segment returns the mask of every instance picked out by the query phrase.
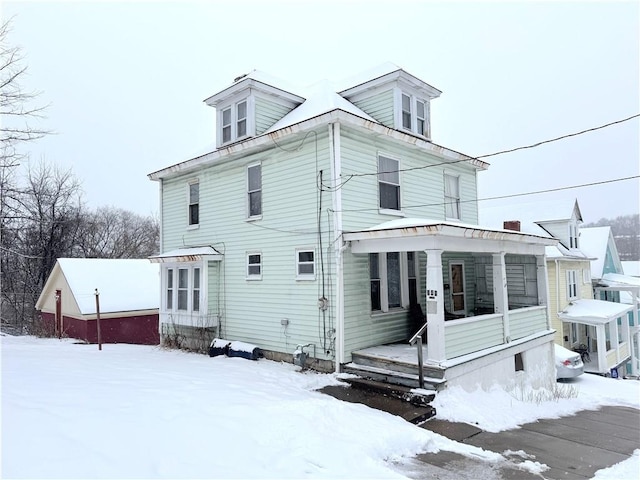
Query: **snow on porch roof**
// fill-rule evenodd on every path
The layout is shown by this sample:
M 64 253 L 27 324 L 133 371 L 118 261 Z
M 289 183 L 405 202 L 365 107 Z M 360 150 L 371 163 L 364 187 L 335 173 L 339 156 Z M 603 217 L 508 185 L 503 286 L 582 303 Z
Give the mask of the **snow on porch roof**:
M 184 262 L 199 261 L 204 259 L 219 260 L 222 258 L 222 254 L 214 248 L 210 246 L 202 246 L 198 247 L 191 247 L 181 248 L 167 252 L 154 256 L 149 257 L 149 261 L 153 263 Z
M 361 253 L 381 251 L 396 251 L 401 250 L 399 242 L 405 242 L 403 246 L 404 250 L 414 249 L 433 248 L 454 251 L 484 252 L 486 253 L 504 251 L 508 253 L 525 253 L 524 249 L 529 248 L 542 249 L 546 246 L 557 244 L 557 240 L 545 237 L 508 230 L 496 229 L 487 229 L 479 225 L 415 218 L 404 218 L 383 223 L 362 231 L 344 232 L 344 240 L 351 243 L 353 253 Z
M 159 270 L 157 265 L 152 265 L 145 259 L 98 259 L 76 258 L 60 258 L 57 262 L 66 280 L 80 310 L 83 315 L 94 314 L 96 310 L 95 289 L 98 289 L 100 297 L 100 310 L 104 313 L 123 312 L 159 309 Z
M 634 306 L 607 301 L 591 299 L 581 299 L 572 301 L 563 311 L 558 313 L 558 316 L 561 320 L 576 323 L 591 325 L 602 325 L 610 322 L 632 310 Z
M 640 287 L 640 278 L 627 275 L 611 273 L 606 273 L 598 283 L 606 287 Z

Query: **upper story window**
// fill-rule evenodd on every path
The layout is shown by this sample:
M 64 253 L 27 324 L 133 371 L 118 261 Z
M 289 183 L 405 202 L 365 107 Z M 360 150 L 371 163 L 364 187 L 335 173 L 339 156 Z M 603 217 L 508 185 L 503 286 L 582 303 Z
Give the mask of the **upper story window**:
M 577 299 L 578 297 L 577 270 L 568 270 L 567 273 L 567 299 L 570 300 Z
M 578 248 L 578 229 L 576 225 L 570 223 L 569 228 L 569 244 L 570 248 Z
M 403 92 L 401 95 L 400 105 L 401 117 L 401 128 L 417 134 L 429 137 L 429 105 L 427 100 Z
M 247 193 L 248 213 L 248 217 L 258 217 L 262 215 L 262 190 L 261 169 L 261 165 L 259 164 L 247 167 Z
M 220 143 L 223 144 L 241 139 L 247 136 L 249 132 L 248 122 L 249 118 L 249 110 L 248 101 L 245 99 L 240 101 L 222 109 L 219 118 L 221 141 Z
M 445 213 L 446 219 L 460 219 L 460 204 L 459 181 L 459 177 L 454 175 L 444 174 L 444 193 Z
M 379 154 L 378 159 L 378 174 L 379 196 L 379 205 L 380 209 L 401 211 L 400 182 L 399 161 Z
M 199 183 L 196 179 L 188 184 L 188 199 L 189 203 L 188 210 L 188 222 L 189 226 L 199 225 Z

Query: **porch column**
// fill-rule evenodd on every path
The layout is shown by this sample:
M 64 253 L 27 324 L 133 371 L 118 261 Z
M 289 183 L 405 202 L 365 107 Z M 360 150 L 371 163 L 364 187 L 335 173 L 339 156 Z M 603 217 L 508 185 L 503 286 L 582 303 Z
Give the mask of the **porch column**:
M 510 337 L 508 295 L 506 271 L 505 258 L 505 252 L 492 254 L 493 262 L 493 285 L 494 307 L 494 312 L 503 315 L 503 342 L 507 344 L 510 340 Z
M 542 305 L 546 306 L 547 314 L 547 329 L 551 330 L 551 315 L 549 297 L 549 291 L 548 270 L 547 266 L 546 255 L 536 255 L 537 275 L 537 285 L 538 305 L 542 306 Z M 559 269 L 557 265 L 555 269 Z
M 446 360 L 445 345 L 445 338 L 443 284 L 442 250 L 424 250 L 427 256 L 426 277 L 426 304 L 428 349 L 428 360 L 439 363 Z
M 607 353 L 606 344 L 606 340 L 605 325 L 597 325 L 596 328 L 597 355 L 598 359 L 598 366 L 601 373 L 607 373 L 609 370 L 606 360 Z
M 612 346 L 615 344 L 616 358 L 616 365 L 620 363 L 620 347 L 618 341 L 618 331 L 617 318 L 610 322 L 610 328 L 609 326 L 610 334 L 610 342 Z M 628 318 L 626 315 L 623 317 L 620 319 L 628 322 Z

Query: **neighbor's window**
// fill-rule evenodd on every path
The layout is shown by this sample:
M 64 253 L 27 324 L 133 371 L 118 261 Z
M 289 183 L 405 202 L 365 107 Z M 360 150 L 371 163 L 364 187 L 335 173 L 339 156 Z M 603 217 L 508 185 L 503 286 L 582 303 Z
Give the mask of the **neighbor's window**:
M 200 182 L 197 181 L 189 183 L 189 209 L 188 213 L 189 219 L 189 225 L 199 225 L 199 183 Z
M 221 140 L 218 145 L 220 145 L 239 140 L 247 136 L 252 128 L 249 121 L 250 107 L 247 98 L 221 109 L 218 118 L 218 135 Z
M 261 279 L 261 275 L 262 271 L 261 266 L 262 265 L 261 260 L 261 253 L 247 253 L 247 279 Z
M 231 141 L 232 135 L 231 128 L 232 130 L 232 122 L 231 117 L 232 112 L 231 108 L 227 108 L 222 111 L 222 142 L 225 143 Z
M 400 119 L 396 126 L 405 130 L 424 136 L 429 136 L 429 104 L 426 100 L 407 93 L 401 93 L 400 98 Z
M 576 225 L 570 225 L 569 228 L 569 237 L 570 248 L 578 248 L 578 229 Z
M 315 278 L 315 259 L 314 250 L 298 250 L 296 253 L 297 273 L 297 277 L 303 279 L 305 278 L 310 279 Z
M 401 206 L 400 199 L 400 182 L 399 161 L 380 155 L 379 154 L 378 161 L 379 204 L 380 209 L 396 210 L 400 210 Z
M 567 298 L 570 300 L 578 298 L 577 277 L 577 270 L 568 270 L 567 273 Z
M 262 215 L 262 192 L 261 169 L 261 165 L 259 164 L 247 167 L 248 204 L 249 217 L 254 217 Z
M 416 121 L 417 119 L 416 126 L 417 128 L 416 133 L 423 135 L 427 135 L 426 129 L 427 121 L 426 111 L 426 106 L 425 102 L 420 101 L 416 101 Z
M 460 204 L 459 181 L 459 177 L 454 175 L 444 174 L 444 191 L 445 213 L 446 218 L 453 219 L 460 219 Z

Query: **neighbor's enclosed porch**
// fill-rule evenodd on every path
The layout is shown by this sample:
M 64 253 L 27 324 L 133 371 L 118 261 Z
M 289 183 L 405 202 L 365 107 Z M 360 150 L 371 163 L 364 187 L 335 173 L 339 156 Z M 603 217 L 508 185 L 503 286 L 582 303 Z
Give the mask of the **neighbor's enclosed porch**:
M 582 354 L 585 372 L 607 375 L 612 374 L 612 369 L 622 366 L 632 357 L 631 330 L 628 319 L 628 313 L 633 310 L 633 306 L 613 302 L 591 299 L 580 299 L 570 303 L 558 316 L 563 321 L 571 324 L 571 339 L 574 350 Z
M 389 254 L 394 258 L 400 254 L 419 258 L 414 283 L 421 286 L 416 296 L 405 295 L 403 300 L 407 315 L 415 303 L 419 303 L 425 317 L 410 327 L 408 338 L 427 320 L 426 335 L 428 346 L 425 350 L 426 362 L 431 365 L 444 365 L 454 359 L 493 349 L 507 348 L 515 341 L 549 334 L 549 319 L 547 303 L 547 281 L 544 249 L 546 245 L 555 244 L 555 240 L 509 231 L 487 230 L 480 227 L 443 222 L 431 222 L 409 219 L 387 223 L 365 231 L 345 233 L 344 237 L 354 255 L 369 255 L 370 269 L 371 310 L 384 309 L 386 298 L 376 305 L 376 275 L 383 284 Z M 389 332 L 388 342 L 378 337 L 378 344 L 362 345 L 368 347 L 397 341 L 397 332 Z

